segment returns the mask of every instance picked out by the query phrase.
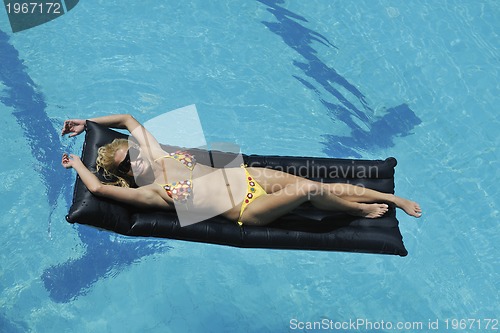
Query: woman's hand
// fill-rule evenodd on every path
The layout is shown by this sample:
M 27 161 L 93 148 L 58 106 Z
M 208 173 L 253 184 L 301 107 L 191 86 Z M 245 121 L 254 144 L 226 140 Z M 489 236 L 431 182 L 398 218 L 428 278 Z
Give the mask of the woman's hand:
M 67 153 L 64 153 L 62 157 L 62 165 L 67 169 L 73 168 L 75 164 L 80 163 L 82 163 L 79 156 L 72 154 L 68 155 Z
M 71 133 L 68 137 L 73 137 L 80 134 L 81 133 L 85 130 L 86 120 L 78 119 L 71 119 L 65 121 L 61 133 L 64 137 L 65 134 Z

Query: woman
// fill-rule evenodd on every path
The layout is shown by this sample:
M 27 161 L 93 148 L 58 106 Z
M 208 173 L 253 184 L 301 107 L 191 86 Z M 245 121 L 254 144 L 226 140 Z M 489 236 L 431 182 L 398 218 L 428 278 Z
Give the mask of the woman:
M 137 121 L 130 115 L 114 115 L 89 119 L 104 126 L 129 130 L 136 143 L 125 140 L 117 140 L 100 148 L 97 160 L 97 167 L 104 169 L 105 174 L 114 176 L 119 180 L 112 185 L 103 183 L 83 165 L 78 156 L 63 154 L 62 165 L 66 168 L 74 168 L 91 193 L 139 207 L 146 207 L 154 209 L 176 209 L 178 214 L 191 214 L 189 218 L 200 220 L 219 214 L 239 224 L 258 225 L 266 225 L 308 201 L 320 209 L 347 213 L 351 215 L 372 218 L 382 217 L 388 210 L 388 203 L 392 203 L 413 217 L 420 217 L 422 212 L 418 204 L 397 196 L 347 184 L 328 184 L 316 182 L 279 171 L 263 168 L 232 168 L 218 169 L 197 163 L 195 157 L 186 152 L 165 152 L 154 137 Z M 69 134 L 72 138 L 85 130 L 85 120 L 73 119 L 65 121 L 61 135 Z M 142 186 L 130 187 L 133 182 Z

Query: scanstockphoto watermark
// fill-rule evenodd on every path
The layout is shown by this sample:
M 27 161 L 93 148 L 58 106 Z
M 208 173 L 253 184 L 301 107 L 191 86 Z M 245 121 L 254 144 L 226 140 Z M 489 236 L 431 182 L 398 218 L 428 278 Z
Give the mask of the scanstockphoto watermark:
M 332 194 L 339 197 L 348 196 L 363 196 L 366 192 L 366 187 L 362 184 L 351 186 L 348 184 L 326 183 L 322 181 L 316 182 L 314 183 L 308 182 L 297 183 L 297 186 L 284 186 L 279 183 L 269 184 L 264 181 L 260 184 L 269 189 L 271 194 L 280 191 L 288 196 L 307 196 L 310 201 L 311 197 Z
M 361 318 L 345 320 L 341 321 L 324 318 L 318 321 L 304 321 L 294 318 L 289 321 L 289 326 L 290 330 L 296 330 L 305 331 L 309 330 L 322 331 L 340 331 L 344 332 L 349 331 L 382 331 L 405 332 L 415 332 L 420 331 L 427 332 L 444 330 L 445 331 L 452 330 L 457 332 L 472 331 L 476 332 L 481 331 L 489 331 L 498 332 L 500 327 L 498 318 L 464 318 L 430 319 L 422 321 L 396 321 L 372 320 Z
M 278 166 L 273 166 L 272 169 L 310 179 L 318 179 L 322 178 L 333 179 L 339 178 L 348 179 L 379 178 L 379 167 L 375 165 L 366 166 L 364 165 L 356 165 L 354 161 L 350 161 L 345 165 L 329 165 L 317 164 L 314 159 L 307 159 L 304 164 L 298 165 Z M 259 162 L 255 162 L 247 165 L 250 167 L 262 167 Z
M 422 331 L 429 328 L 427 324 L 421 321 L 396 322 L 380 320 L 381 321 L 374 321 L 362 318 L 345 320 L 346 321 L 338 321 L 326 318 L 324 318 L 319 321 L 304 321 L 294 318 L 289 321 L 289 328 L 292 330 L 312 330 L 335 331 L 352 331 L 367 330 L 378 331 L 376 330 L 385 331 L 393 330 L 398 331 Z

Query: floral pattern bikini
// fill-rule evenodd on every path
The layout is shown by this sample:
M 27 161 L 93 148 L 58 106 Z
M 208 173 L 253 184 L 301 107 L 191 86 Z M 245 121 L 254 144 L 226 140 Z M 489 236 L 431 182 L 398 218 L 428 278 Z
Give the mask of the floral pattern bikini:
M 175 151 L 177 152 L 170 153 L 155 160 L 156 161 L 162 158 L 171 158 L 181 163 L 185 166 L 190 170 L 190 179 L 171 183 L 160 184 L 165 190 L 168 196 L 172 198 L 175 202 L 182 203 L 186 203 L 189 199 L 192 193 L 193 186 L 192 181 L 192 172 L 196 164 L 196 160 L 194 156 L 184 151 Z

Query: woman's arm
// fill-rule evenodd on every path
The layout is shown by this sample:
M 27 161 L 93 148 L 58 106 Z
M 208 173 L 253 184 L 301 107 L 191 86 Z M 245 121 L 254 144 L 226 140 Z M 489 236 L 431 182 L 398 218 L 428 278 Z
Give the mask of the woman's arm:
M 103 184 L 100 181 L 94 174 L 90 172 L 82 162 L 79 157 L 73 154 L 69 155 L 65 153 L 62 158 L 62 165 L 67 169 L 71 168 L 75 169 L 85 185 L 92 194 L 112 199 L 139 207 L 150 207 L 160 209 L 166 209 L 170 208 L 169 204 L 157 193 L 151 189 L 145 188 L 126 188 Z
M 89 120 L 108 127 L 122 129 L 127 129 L 130 133 L 137 127 L 142 125 L 129 114 L 119 114 L 117 115 L 111 115 L 94 118 L 88 119 Z
M 130 133 L 138 126 L 142 126 L 131 115 L 127 114 L 119 114 L 87 119 L 102 125 L 108 127 L 120 129 L 128 129 Z M 69 119 L 64 122 L 63 128 L 61 134 L 63 135 L 71 133 L 70 136 L 71 137 L 75 136 L 81 133 L 85 128 L 86 120 L 82 119 Z
M 141 147 L 148 154 L 150 159 L 153 160 L 158 158 L 164 155 L 164 152 L 160 145 L 151 133 L 136 120 L 132 115 L 126 114 L 121 114 L 117 115 L 112 115 L 88 119 L 90 120 L 104 126 L 122 129 L 127 129 L 137 141 Z M 62 135 L 72 133 L 68 136 L 72 137 L 77 135 L 84 131 L 86 122 L 86 120 L 80 119 L 71 119 L 65 121 L 62 131 Z

